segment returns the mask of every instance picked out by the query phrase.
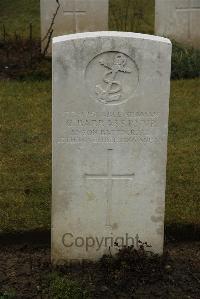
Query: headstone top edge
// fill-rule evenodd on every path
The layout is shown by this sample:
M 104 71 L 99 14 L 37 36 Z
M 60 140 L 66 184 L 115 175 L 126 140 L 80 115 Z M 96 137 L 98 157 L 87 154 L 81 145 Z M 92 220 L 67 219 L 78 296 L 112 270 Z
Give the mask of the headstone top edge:
M 139 33 L 128 32 L 114 31 L 98 31 L 96 32 L 88 32 L 72 34 L 65 35 L 59 36 L 53 38 L 53 44 L 57 44 L 58 43 L 67 41 L 72 40 L 85 39 L 89 38 L 106 37 L 115 37 L 128 38 L 132 38 L 144 40 L 148 40 L 158 42 L 160 42 L 171 45 L 172 44 L 170 40 L 167 38 L 162 37 L 158 36 L 145 34 Z

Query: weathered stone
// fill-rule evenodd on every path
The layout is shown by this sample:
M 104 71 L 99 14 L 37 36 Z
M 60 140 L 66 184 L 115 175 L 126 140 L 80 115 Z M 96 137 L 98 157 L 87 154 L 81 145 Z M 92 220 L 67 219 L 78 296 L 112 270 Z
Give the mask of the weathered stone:
M 199 31 L 200 23 L 200 0 L 156 0 L 156 8 L 155 29 L 155 33 L 158 35 L 169 37 L 174 39 L 180 42 L 193 47 L 200 48 L 200 29 Z
M 43 52 L 48 44 L 49 39 L 52 31 L 52 37 L 58 36 L 69 33 L 83 32 L 92 31 L 107 30 L 108 26 L 108 0 L 44 0 L 40 0 L 41 12 L 41 26 L 42 48 Z M 51 42 L 48 48 L 48 54 L 51 54 Z
M 57 263 L 67 260 L 96 260 L 105 253 L 116 252 L 115 245 L 134 245 L 137 249 L 139 240 L 151 244 L 153 252 L 162 253 L 163 247 L 163 238 L 165 195 L 165 180 L 167 153 L 167 142 L 171 55 L 171 44 L 168 39 L 140 34 L 116 32 L 97 32 L 71 35 L 53 38 L 53 193 L 52 216 L 52 261 Z

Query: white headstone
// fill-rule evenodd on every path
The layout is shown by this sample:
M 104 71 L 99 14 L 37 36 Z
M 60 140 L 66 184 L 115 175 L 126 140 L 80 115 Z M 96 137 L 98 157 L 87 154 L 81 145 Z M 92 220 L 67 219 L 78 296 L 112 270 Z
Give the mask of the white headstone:
M 155 28 L 155 32 L 157 35 L 166 36 L 174 39 L 185 44 L 198 48 L 200 48 L 200 0 L 156 0 L 156 9 Z
M 120 32 L 97 32 L 77 34 L 54 38 L 53 43 L 53 194 L 52 217 L 52 259 L 56 263 L 63 259 L 68 260 L 97 259 L 110 250 L 115 253 L 114 243 L 127 246 L 133 243 L 137 247 L 138 238 L 152 246 L 152 251 L 162 253 L 164 232 L 165 182 L 167 151 L 168 118 L 170 82 L 171 42 L 167 39 L 148 35 Z
M 44 0 L 40 0 L 41 20 L 41 28 L 42 48 L 43 52 L 48 43 L 48 39 L 50 35 L 53 29 L 52 37 L 73 33 L 106 30 L 108 29 L 108 0 Z M 51 54 L 51 42 L 48 48 L 48 53 Z

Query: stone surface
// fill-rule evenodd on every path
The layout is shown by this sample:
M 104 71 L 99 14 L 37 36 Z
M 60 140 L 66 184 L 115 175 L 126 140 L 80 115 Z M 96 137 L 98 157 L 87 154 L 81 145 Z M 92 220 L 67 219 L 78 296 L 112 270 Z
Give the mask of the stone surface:
M 133 245 L 138 246 L 138 240 L 151 244 L 153 252 L 162 253 L 164 232 L 165 180 L 167 153 L 168 113 L 170 83 L 171 51 L 171 44 L 168 39 L 147 35 L 117 32 L 97 32 L 77 34 L 54 38 L 53 43 L 53 192 L 52 215 L 52 261 L 59 264 L 62 260 L 77 260 L 87 259 L 94 260 L 109 252 L 116 252 L 115 244 L 122 245 Z
M 40 0 L 41 20 L 41 26 L 42 48 L 43 52 L 45 48 L 46 48 L 50 31 L 53 30 L 52 37 L 58 36 L 70 33 L 83 32 L 97 31 L 102 30 L 107 30 L 108 26 L 108 0 L 56 0 Z M 48 53 L 51 54 L 51 43 L 48 48 Z
M 156 9 L 155 28 L 155 32 L 157 35 L 166 36 L 174 39 L 187 45 L 194 46 L 192 47 L 200 48 L 200 0 L 155 0 Z

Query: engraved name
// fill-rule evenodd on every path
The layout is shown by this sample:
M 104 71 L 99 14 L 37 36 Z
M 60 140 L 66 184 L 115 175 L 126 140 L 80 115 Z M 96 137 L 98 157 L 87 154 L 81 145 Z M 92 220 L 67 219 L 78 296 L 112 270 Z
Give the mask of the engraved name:
M 162 142 L 162 138 L 159 136 L 157 136 L 155 131 L 159 126 L 160 114 L 157 112 L 144 112 L 136 111 L 132 112 L 127 112 L 64 112 L 64 136 L 58 138 L 58 143 L 120 143 L 128 143 L 132 142 L 141 143 L 153 143 Z

